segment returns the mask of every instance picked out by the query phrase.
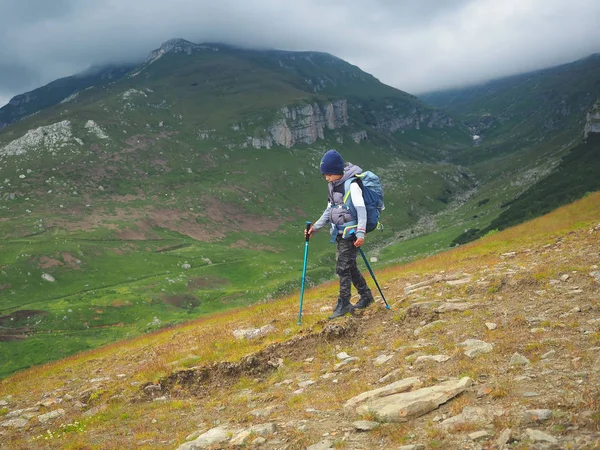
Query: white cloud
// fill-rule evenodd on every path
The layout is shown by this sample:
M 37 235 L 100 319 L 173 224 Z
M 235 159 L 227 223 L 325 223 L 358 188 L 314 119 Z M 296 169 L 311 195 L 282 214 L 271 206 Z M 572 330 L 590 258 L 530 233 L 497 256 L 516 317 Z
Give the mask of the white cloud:
M 600 50 L 600 2 L 593 0 L 389 0 L 294 0 L 218 1 L 174 0 L 98 0 L 89 3 L 72 0 L 57 0 L 50 9 L 44 0 L 3 0 L 9 4 L 0 20 L 0 100 L 83 69 L 92 64 L 140 59 L 169 38 L 180 37 L 196 42 L 219 41 L 233 44 L 294 50 L 315 50 L 329 52 L 359 66 L 384 82 L 412 93 L 464 84 L 570 61 Z

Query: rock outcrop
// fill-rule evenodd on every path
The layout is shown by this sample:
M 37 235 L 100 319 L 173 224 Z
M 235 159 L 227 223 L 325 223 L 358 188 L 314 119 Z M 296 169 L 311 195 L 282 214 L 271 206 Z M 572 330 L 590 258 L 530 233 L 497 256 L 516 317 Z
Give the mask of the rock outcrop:
M 0 148 L 0 160 L 3 156 L 22 155 L 32 151 L 38 151 L 42 150 L 51 151 L 55 151 L 64 147 L 73 141 L 71 121 L 65 120 L 60 122 L 30 130 L 23 136 L 14 140 L 2 148 Z
M 419 130 L 421 127 L 436 128 L 452 127 L 454 124 L 453 120 L 442 111 L 436 110 L 421 110 L 417 108 L 413 108 L 408 114 L 399 112 L 395 112 L 393 108 L 384 114 L 373 112 L 373 115 L 376 119 L 375 129 L 387 133 L 393 133 L 399 130 L 411 129 L 415 129 Z
M 322 108 L 316 103 L 295 106 L 291 107 L 287 106 L 279 110 L 279 118 L 267 128 L 265 136 L 251 138 L 251 143 L 254 148 L 270 148 L 275 144 L 290 148 L 297 143 L 311 144 L 320 139 L 324 139 L 324 129 L 334 130 L 348 125 L 348 115 L 347 102 L 344 98 L 325 103 Z
M 584 129 L 584 138 L 588 139 L 587 138 L 590 133 L 600 133 L 600 100 L 595 102 L 595 104 L 591 110 L 587 113 L 586 122 Z
M 167 41 L 161 44 L 160 48 L 152 51 L 147 58 L 145 62 L 147 64 L 153 63 L 167 53 L 183 53 L 190 55 L 196 51 L 207 50 L 219 51 L 218 47 L 193 43 L 184 39 L 176 38 Z

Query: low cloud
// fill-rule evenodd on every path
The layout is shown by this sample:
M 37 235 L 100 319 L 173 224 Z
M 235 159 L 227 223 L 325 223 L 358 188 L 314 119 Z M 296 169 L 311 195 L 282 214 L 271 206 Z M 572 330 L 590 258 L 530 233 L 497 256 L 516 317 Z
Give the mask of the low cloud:
M 0 28 L 0 104 L 6 103 L 10 97 L 47 83 L 59 77 L 73 74 L 93 65 L 141 60 L 152 50 L 168 39 L 180 37 L 196 42 L 221 42 L 252 47 L 325 51 L 347 60 L 392 86 L 414 93 L 480 82 L 488 79 L 571 61 L 600 50 L 600 3 L 596 0 L 436 0 L 331 0 L 327 2 L 308 0 L 203 1 L 183 0 L 96 0 L 92 3 L 73 0 L 4 0 Z

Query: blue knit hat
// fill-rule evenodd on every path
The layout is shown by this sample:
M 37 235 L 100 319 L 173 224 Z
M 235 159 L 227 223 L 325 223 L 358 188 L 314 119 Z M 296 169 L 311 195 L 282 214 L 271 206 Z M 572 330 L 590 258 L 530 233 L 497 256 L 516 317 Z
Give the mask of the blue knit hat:
M 320 170 L 322 174 L 335 175 L 344 175 L 344 162 L 342 157 L 336 150 L 332 149 L 325 153 L 321 161 Z

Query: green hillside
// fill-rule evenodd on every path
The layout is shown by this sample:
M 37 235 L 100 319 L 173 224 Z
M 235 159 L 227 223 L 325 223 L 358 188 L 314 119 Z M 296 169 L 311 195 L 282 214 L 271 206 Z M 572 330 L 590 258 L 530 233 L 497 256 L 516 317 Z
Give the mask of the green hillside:
M 306 220 L 315 220 L 326 205 L 326 186 L 318 170 L 323 152 L 336 147 L 347 160 L 379 174 L 385 189 L 384 232 L 368 235 L 364 251 L 379 258 L 374 268 L 439 252 L 468 229 L 485 229 L 504 212 L 504 206 L 553 170 L 567 150 L 580 139 L 587 95 L 573 97 L 564 120 L 575 125 L 545 133 L 537 124 L 539 92 L 529 86 L 520 89 L 521 107 L 532 121 L 514 127 L 515 118 L 494 126 L 475 143 L 467 102 L 463 112 L 432 107 L 408 93 L 387 86 L 353 65 L 326 53 L 246 50 L 219 44 L 196 44 L 175 38 L 151 53 L 145 62 L 109 82 L 103 79 L 83 88 L 76 84 L 49 84 L 36 101 L 49 106 L 0 130 L 0 352 L 7 356 L 0 368 L 0 377 L 33 365 L 229 308 L 267 301 L 299 290 L 304 242 L 302 231 Z M 310 286 L 334 278 L 334 251 L 324 230 L 311 240 L 307 282 Z M 588 81 L 600 72 L 591 66 L 584 71 L 570 70 L 571 83 L 596 95 Z M 500 91 L 492 113 L 504 115 Z M 548 109 L 560 108 L 560 96 L 546 100 Z M 532 134 L 524 141 L 517 129 Z
M 600 178 L 598 174 L 600 170 L 600 135 L 592 134 L 582 143 L 575 147 L 564 157 L 554 171 L 533 185 L 526 191 L 513 200 L 503 205 L 504 211 L 487 226 L 483 229 L 471 229 L 456 238 L 452 244 L 463 244 L 495 230 L 502 230 L 543 215 L 561 206 L 571 203 L 589 193 L 600 190 Z
M 356 67 L 330 55 L 312 52 L 248 51 L 215 44 L 199 45 L 175 39 L 151 54 L 146 62 L 115 82 L 78 91 L 77 95 L 9 126 L 0 132 L 0 293 L 0 351 L 7 356 L 0 370 L 2 376 L 20 369 L 219 310 L 267 300 L 299 289 L 305 220 L 315 220 L 326 205 L 326 187 L 317 168 L 324 151 L 337 147 L 346 159 L 381 174 L 386 190 L 385 234 L 369 236 L 370 249 L 393 237 L 393 231 L 417 222 L 422 214 L 436 214 L 473 183 L 463 169 L 441 161 L 440 156 L 469 143 L 468 133 L 448 123 L 447 116 L 410 95 L 384 85 Z M 309 285 L 333 278 L 334 251 L 324 231 L 312 241 L 308 279 Z M 286 134 L 296 136 L 294 143 L 283 141 Z
M 125 75 L 132 67 L 131 65 L 125 65 L 122 67 L 113 66 L 101 67 L 93 67 L 82 73 L 56 80 L 44 86 L 23 94 L 18 95 L 11 99 L 9 103 L 0 108 L 0 129 L 11 124 L 16 122 L 25 117 L 37 113 L 42 110 L 55 105 L 67 99 L 78 92 L 89 87 L 105 84 L 116 81 Z

